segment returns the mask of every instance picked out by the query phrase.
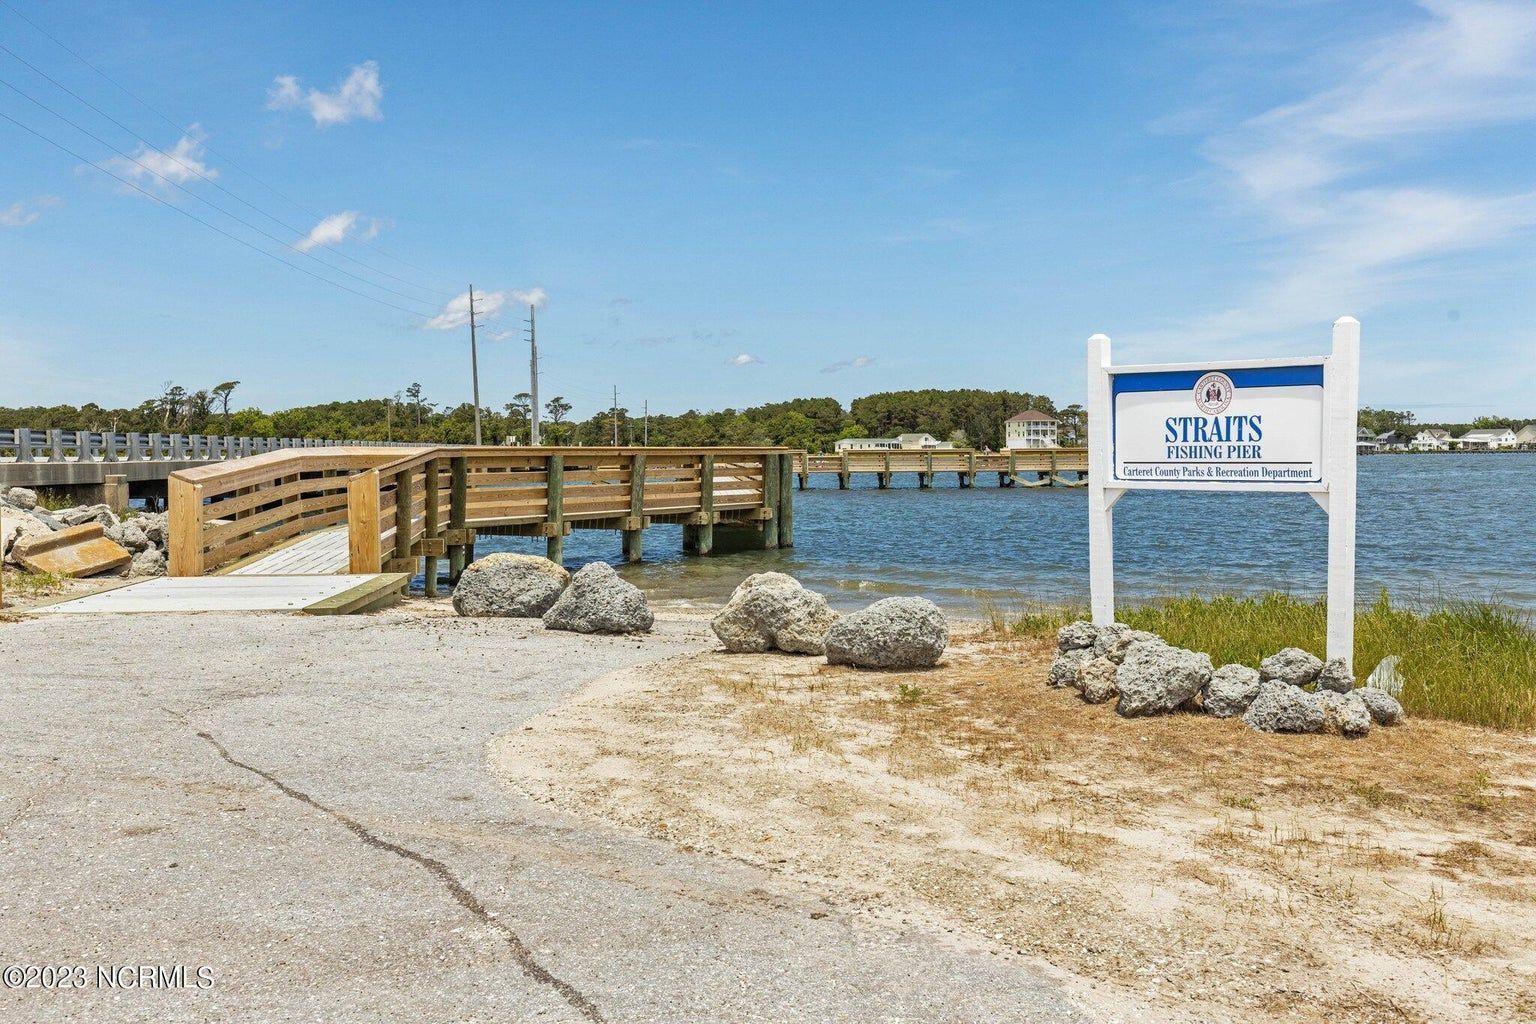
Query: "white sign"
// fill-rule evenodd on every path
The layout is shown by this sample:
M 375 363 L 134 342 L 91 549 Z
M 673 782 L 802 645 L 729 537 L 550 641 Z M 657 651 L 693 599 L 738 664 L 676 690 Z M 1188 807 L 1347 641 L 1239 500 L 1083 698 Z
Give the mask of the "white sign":
M 1101 625 L 1113 622 L 1112 507 L 1128 489 L 1190 489 L 1244 491 L 1286 491 L 1310 494 L 1329 515 L 1328 657 L 1351 660 L 1353 643 L 1356 443 L 1359 323 L 1347 316 L 1334 323 L 1332 354 L 1326 357 L 1113 367 L 1108 337 L 1096 335 L 1088 342 L 1090 571 L 1094 622 Z

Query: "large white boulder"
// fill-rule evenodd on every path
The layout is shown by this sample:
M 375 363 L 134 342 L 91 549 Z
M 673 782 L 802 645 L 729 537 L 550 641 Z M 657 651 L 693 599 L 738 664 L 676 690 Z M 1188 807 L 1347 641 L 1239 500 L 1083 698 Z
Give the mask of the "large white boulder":
M 1256 730 L 1270 732 L 1313 733 L 1321 731 L 1324 724 L 1324 711 L 1321 697 L 1277 678 L 1262 682 L 1258 694 L 1243 716 L 1243 721 Z
M 587 633 L 629 634 L 649 631 L 655 620 L 642 591 L 619 577 L 611 566 L 603 562 L 594 562 L 586 565 L 571 577 L 570 583 L 543 617 L 546 628 Z
M 477 560 L 464 568 L 451 596 L 455 610 L 460 616 L 540 618 L 552 607 L 570 581 L 570 575 L 564 568 L 545 558 L 518 553 L 493 553 Z
M 945 617 L 938 607 L 926 599 L 910 597 L 894 597 L 885 599 L 838 619 L 826 635 L 826 655 L 829 664 L 848 664 L 866 668 L 889 669 L 906 669 L 930 667 L 937 663 L 948 645 L 949 633 Z
M 1122 716 L 1133 717 L 1170 713 L 1191 701 L 1211 680 L 1214 673 L 1209 655 L 1171 646 L 1159 640 L 1136 643 L 1130 646 L 1116 674 L 1116 683 L 1120 696 L 1115 710 Z
M 787 652 L 818 655 L 825 653 L 826 635 L 838 618 L 822 596 L 801 586 L 792 576 L 774 572 L 751 575 L 736 589 L 727 605 L 711 622 L 712 629 L 727 651 L 738 653 L 758 653 L 775 649 Z

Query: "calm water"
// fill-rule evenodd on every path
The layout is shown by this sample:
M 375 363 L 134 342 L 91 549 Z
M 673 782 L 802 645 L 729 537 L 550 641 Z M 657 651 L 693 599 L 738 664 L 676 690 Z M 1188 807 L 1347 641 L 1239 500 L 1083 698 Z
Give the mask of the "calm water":
M 997 488 L 995 474 L 984 474 L 975 489 L 957 490 L 953 474 L 940 476 L 933 491 L 918 491 L 915 475 L 902 474 L 887 491 L 875 488 L 873 475 L 855 475 L 850 491 L 838 491 L 834 475 L 813 477 L 811 490 L 796 493 L 794 550 L 699 558 L 681 556 L 681 527 L 654 527 L 645 534 L 646 563 L 620 569 L 655 599 L 671 603 L 722 602 L 744 575 L 772 568 L 791 573 L 841 606 L 851 608 L 890 594 L 920 594 L 960 612 L 975 612 L 985 601 L 1013 607 L 1024 601 L 1087 600 L 1086 492 L 1067 488 Z M 1536 452 L 1501 455 L 1376 456 L 1359 460 L 1357 588 L 1363 600 L 1385 586 L 1396 598 L 1491 597 L 1536 610 Z M 1325 588 L 1326 518 L 1308 496 L 1131 492 L 1115 508 L 1117 597 L 1152 597 L 1197 589 L 1247 592 L 1273 590 L 1319 595 Z M 577 531 L 566 542 L 566 564 L 573 569 L 595 558 L 619 562 L 618 533 Z M 503 549 L 542 554 L 543 541 L 488 536 L 477 544 L 477 554 Z

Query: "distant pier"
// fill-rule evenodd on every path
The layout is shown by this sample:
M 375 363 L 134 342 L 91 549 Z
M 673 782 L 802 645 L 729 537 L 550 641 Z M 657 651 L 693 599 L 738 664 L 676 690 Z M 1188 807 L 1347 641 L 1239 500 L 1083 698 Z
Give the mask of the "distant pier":
M 1055 448 L 1051 449 L 1012 449 L 1002 452 L 982 452 L 971 449 L 894 449 L 848 451 L 832 454 L 794 453 L 794 469 L 801 490 L 807 489 L 812 474 L 837 475 L 840 489 L 848 489 L 855 474 L 873 474 L 880 489 L 890 487 L 895 473 L 915 473 L 920 488 L 931 488 L 940 474 L 955 474 L 959 488 L 973 487 L 978 474 L 996 472 L 1000 487 L 1082 486 L 1086 481 L 1088 466 L 1087 450 L 1080 448 Z

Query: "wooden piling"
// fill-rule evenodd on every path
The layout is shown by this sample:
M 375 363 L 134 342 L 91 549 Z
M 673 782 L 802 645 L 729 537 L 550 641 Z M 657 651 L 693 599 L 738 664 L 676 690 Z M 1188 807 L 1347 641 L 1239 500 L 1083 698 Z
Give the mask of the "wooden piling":
M 439 536 L 440 500 L 440 459 L 429 459 L 424 465 L 424 541 L 436 540 Z M 438 559 L 436 555 L 426 554 L 423 559 L 424 593 L 427 598 L 436 598 L 438 589 Z
M 563 511 L 563 455 L 551 453 L 546 460 L 546 557 L 557 564 L 563 563 L 563 544 L 564 534 Z
M 644 511 L 644 497 L 646 466 L 646 455 L 636 454 L 631 457 L 630 474 L 630 517 L 631 527 L 622 531 L 623 558 L 625 562 L 638 562 L 642 560 L 643 553 Z
M 778 530 L 778 542 L 780 548 L 790 548 L 794 547 L 793 534 L 793 510 L 794 496 L 790 481 L 793 475 L 792 456 L 780 456 L 781 466 L 781 482 L 777 512 Z
M 849 489 L 851 472 L 850 465 L 850 458 L 849 454 L 846 450 L 840 453 L 839 484 L 839 488 L 845 490 Z
M 450 497 L 449 530 L 457 531 L 456 536 L 461 536 L 466 527 L 468 480 L 467 460 L 463 455 L 450 460 Z M 449 572 L 449 583 L 456 585 L 465 567 L 469 544 L 459 543 L 448 546 Z
M 770 550 L 779 547 L 779 531 L 778 510 L 780 494 L 780 464 L 781 456 L 771 454 L 763 456 L 764 507 L 772 517 L 763 521 L 763 548 Z

